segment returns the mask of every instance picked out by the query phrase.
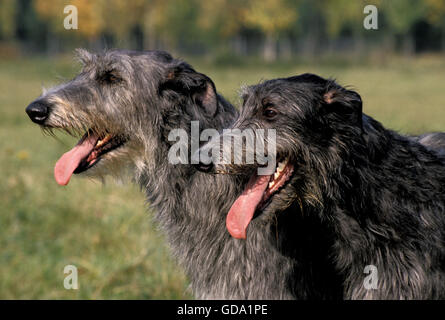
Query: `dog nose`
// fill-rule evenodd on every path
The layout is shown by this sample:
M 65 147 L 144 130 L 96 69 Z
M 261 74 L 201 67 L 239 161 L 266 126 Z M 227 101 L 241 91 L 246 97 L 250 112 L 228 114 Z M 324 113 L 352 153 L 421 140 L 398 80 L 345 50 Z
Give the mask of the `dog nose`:
M 26 112 L 32 121 L 38 124 L 43 124 L 47 118 L 49 113 L 49 109 L 48 106 L 41 102 L 36 101 L 32 103 L 26 108 Z
M 202 162 L 198 162 L 200 163 L 194 165 L 197 170 L 203 172 L 208 173 L 212 171 L 214 167 L 214 165 L 212 161 L 210 164 L 206 164 Z

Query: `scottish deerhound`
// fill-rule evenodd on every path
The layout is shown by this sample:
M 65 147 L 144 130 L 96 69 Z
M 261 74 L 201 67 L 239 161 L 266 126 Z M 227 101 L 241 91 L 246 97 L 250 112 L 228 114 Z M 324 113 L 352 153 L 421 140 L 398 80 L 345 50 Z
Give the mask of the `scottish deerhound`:
M 243 178 L 202 174 L 190 165 L 173 164 L 167 161 L 169 150 L 175 142 L 168 138 L 172 129 L 190 129 L 192 120 L 199 121 L 201 131 L 207 128 L 221 129 L 230 125 L 237 115 L 236 110 L 216 92 L 213 82 L 205 75 L 197 72 L 187 63 L 174 59 L 168 53 L 156 51 L 139 52 L 125 51 L 110 51 L 103 54 L 94 54 L 79 49 L 78 54 L 84 68 L 73 80 L 50 89 L 28 106 L 26 110 L 30 118 L 46 130 L 64 130 L 76 136 L 83 135 L 78 144 L 60 158 L 55 167 L 55 178 L 60 185 L 67 185 L 73 173 L 96 177 L 131 174 L 144 191 L 157 220 L 165 233 L 174 255 L 185 270 L 196 298 L 251 299 L 334 298 L 339 293 L 319 290 L 336 279 L 327 272 L 314 271 L 312 265 L 321 266 L 325 251 L 320 244 L 322 254 L 287 246 L 281 236 L 277 238 L 274 230 L 264 231 L 269 225 L 259 221 L 251 226 L 250 237 L 245 241 L 232 238 L 225 229 L 225 215 L 242 190 Z M 313 234 L 311 239 L 300 237 L 301 231 L 298 226 L 285 240 L 318 242 L 325 237 L 323 232 Z
M 277 229 L 277 238 L 285 239 L 288 250 L 293 247 L 293 251 L 304 250 L 308 243 L 300 240 L 323 231 L 325 237 L 319 240 L 321 247 L 313 247 L 314 255 L 326 254 L 327 263 L 322 268 L 340 278 L 344 299 L 445 299 L 445 171 L 443 151 L 444 133 L 433 133 L 417 137 L 405 137 L 386 129 L 377 121 L 362 113 L 362 100 L 358 93 L 344 88 L 332 80 L 326 80 L 316 75 L 306 74 L 299 76 L 272 80 L 247 88 L 243 94 L 244 104 L 239 117 L 232 127 L 240 130 L 264 128 L 276 129 L 276 155 L 278 163 L 275 174 L 263 176 L 252 170 L 252 163 L 209 164 L 203 163 L 199 168 L 208 172 L 240 174 L 248 172 L 251 177 L 243 193 L 234 203 L 227 217 L 227 228 L 236 237 L 250 237 L 251 225 L 267 221 Z M 200 152 L 207 153 L 212 144 L 222 144 L 223 139 L 219 138 L 201 148 Z M 244 152 L 255 152 L 246 148 Z

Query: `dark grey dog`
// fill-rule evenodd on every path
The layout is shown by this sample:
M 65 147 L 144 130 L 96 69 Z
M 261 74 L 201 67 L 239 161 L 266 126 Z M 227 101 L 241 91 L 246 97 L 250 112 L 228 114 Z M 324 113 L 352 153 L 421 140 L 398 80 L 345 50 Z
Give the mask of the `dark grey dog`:
M 221 129 L 230 125 L 237 114 L 236 110 L 218 94 L 212 81 L 185 63 L 175 59 L 165 52 L 153 51 L 142 52 L 112 51 L 96 55 L 79 49 L 78 56 L 84 65 L 82 71 L 72 80 L 49 90 L 29 105 L 26 110 L 30 118 L 47 130 L 60 129 L 78 136 L 84 134 L 76 146 L 60 158 L 55 167 L 55 178 L 59 184 L 66 185 L 74 172 L 93 177 L 131 175 L 144 191 L 160 225 L 165 232 L 174 254 L 185 269 L 196 298 L 248 299 L 333 298 L 339 293 L 318 289 L 336 281 L 324 267 L 321 272 L 313 269 L 312 265 L 321 266 L 325 261 L 325 249 L 307 250 L 289 243 L 321 241 L 325 236 L 322 231 L 301 238 L 299 227 L 290 234 L 276 233 L 276 229 L 270 229 L 268 222 L 259 220 L 252 223 L 248 240 L 236 240 L 225 230 L 225 216 L 242 189 L 243 181 L 231 176 L 212 176 L 196 171 L 194 166 L 168 163 L 168 153 L 174 143 L 168 137 L 171 130 L 180 128 L 189 132 L 192 120 L 199 121 L 201 131 L 207 128 Z
M 254 236 L 259 222 L 277 230 L 277 239 L 290 255 L 299 250 L 308 251 L 311 245 L 314 258 L 312 270 L 331 274 L 338 282 L 326 282 L 324 287 L 317 287 L 321 291 L 334 291 L 332 286 L 338 285 L 345 299 L 445 299 L 445 159 L 443 155 L 444 133 L 432 133 L 417 137 L 405 137 L 386 129 L 380 123 L 362 113 L 362 99 L 356 92 L 343 88 L 334 81 L 308 74 L 288 78 L 272 80 L 247 88 L 243 94 L 244 104 L 240 116 L 232 127 L 240 130 L 253 129 L 276 129 L 276 171 L 270 175 L 257 175 L 257 163 L 203 164 L 199 167 L 206 172 L 247 174 L 251 177 L 243 193 L 235 202 L 228 216 L 227 225 L 230 232 L 236 237 Z M 222 149 L 234 147 L 223 144 L 224 135 L 201 148 L 200 152 L 207 153 L 214 144 L 222 144 Z M 320 234 L 324 236 L 313 241 L 312 236 Z M 254 152 L 246 146 L 244 152 Z

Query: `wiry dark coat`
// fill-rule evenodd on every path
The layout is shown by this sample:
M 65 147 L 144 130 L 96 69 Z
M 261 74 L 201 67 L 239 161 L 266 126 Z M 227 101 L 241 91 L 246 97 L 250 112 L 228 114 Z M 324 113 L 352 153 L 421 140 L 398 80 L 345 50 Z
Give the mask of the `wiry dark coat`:
M 245 241 L 232 238 L 225 228 L 225 218 L 231 206 L 240 194 L 246 178 L 231 176 L 213 176 L 196 171 L 194 167 L 189 165 L 173 165 L 166 161 L 168 151 L 172 143 L 166 138 L 171 129 L 184 128 L 189 132 L 190 121 L 200 120 L 200 130 L 208 128 L 222 129 L 234 120 L 236 112 L 220 95 L 216 96 L 219 107 L 216 113 L 208 117 L 204 108 L 209 108 L 208 102 L 197 107 L 196 102 L 189 97 L 194 96 L 198 79 L 202 76 L 191 69 L 180 66 L 166 83 L 160 86 L 158 106 L 161 106 L 162 119 L 159 129 L 162 134 L 157 142 L 155 162 L 140 175 L 139 183 L 146 192 L 148 202 L 155 212 L 157 220 L 166 234 L 174 255 L 185 269 L 190 281 L 195 297 L 201 299 L 330 299 L 341 298 L 342 290 L 337 277 L 326 266 L 330 263 L 327 257 L 326 235 L 324 230 L 318 228 L 316 232 L 306 230 L 308 221 L 304 223 L 292 210 L 278 218 L 280 230 L 276 230 L 275 225 L 268 220 L 259 219 L 253 222 L 250 228 L 249 238 Z M 214 85 L 207 77 L 203 88 L 214 90 Z M 296 229 L 285 227 L 290 222 Z
M 247 299 L 283 299 L 332 298 L 341 296 L 340 286 L 331 284 L 336 280 L 327 267 L 325 233 L 320 227 L 308 233 L 301 216 L 291 211 L 278 217 L 278 230 L 267 220 L 257 219 L 251 225 L 248 239 L 244 241 L 233 239 L 225 229 L 225 217 L 231 205 L 240 193 L 244 182 L 243 178 L 228 176 L 215 176 L 203 174 L 190 165 L 172 164 L 168 162 L 168 152 L 174 141 L 169 141 L 168 136 L 172 129 L 184 129 L 190 133 L 190 120 L 200 121 L 200 129 L 212 128 L 221 129 L 230 125 L 237 116 L 237 111 L 221 96 L 217 94 L 213 82 L 206 76 L 196 71 L 186 63 L 172 58 L 168 53 L 157 51 L 140 52 L 120 50 L 114 50 L 99 54 L 94 54 L 78 49 L 78 55 L 83 64 L 83 69 L 74 79 L 46 91 L 26 109 L 33 121 L 48 129 L 60 129 L 73 133 L 91 130 L 101 136 L 105 133 L 125 137 L 126 143 L 102 157 L 99 163 L 84 172 L 87 176 L 119 175 L 121 171 L 131 170 L 133 176 L 146 194 L 148 203 L 153 210 L 157 221 L 165 232 L 172 251 L 184 268 L 190 280 L 192 290 L 196 298 Z M 316 221 L 312 216 L 304 220 Z M 292 229 L 285 227 L 292 224 Z
M 290 181 L 273 197 L 272 201 L 252 222 L 248 229 L 247 242 L 258 236 L 259 221 L 269 221 L 283 250 L 294 253 L 300 250 L 313 257 L 313 261 L 301 260 L 302 264 L 309 263 L 317 278 L 326 273 L 331 280 L 316 286 L 317 290 L 336 293 L 340 290 L 344 299 L 445 299 L 445 170 L 443 153 L 443 133 L 430 134 L 419 137 L 406 137 L 386 129 L 378 122 L 362 113 L 362 101 L 357 93 L 314 75 L 307 74 L 285 79 L 275 79 L 247 88 L 243 96 L 244 104 L 239 118 L 233 126 L 240 129 L 253 128 L 276 128 L 278 157 L 288 157 L 294 165 L 294 172 Z M 378 270 L 377 289 L 366 289 L 364 268 L 373 264 Z M 229 167 L 219 164 L 214 171 L 245 172 L 242 165 Z M 266 117 L 265 110 L 269 108 L 275 108 L 276 117 Z

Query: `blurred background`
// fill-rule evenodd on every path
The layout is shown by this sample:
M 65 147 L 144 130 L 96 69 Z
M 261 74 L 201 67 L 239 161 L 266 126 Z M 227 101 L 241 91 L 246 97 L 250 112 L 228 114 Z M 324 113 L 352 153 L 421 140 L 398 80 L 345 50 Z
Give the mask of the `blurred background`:
M 140 50 L 163 49 L 189 62 L 199 71 L 213 79 L 218 90 L 234 104 L 239 105 L 237 91 L 241 85 L 257 83 L 261 80 L 310 72 L 337 79 L 342 84 L 351 86 L 360 93 L 364 102 L 364 112 L 374 117 L 390 128 L 405 134 L 415 134 L 428 131 L 445 131 L 445 0 L 390 0 L 361 1 L 339 0 L 199 0 L 0 0 L 0 181 L 0 299 L 160 299 L 193 298 L 187 291 L 187 279 L 171 257 L 162 235 L 151 221 L 151 213 L 147 212 L 142 194 L 137 187 L 74 178 L 67 187 L 58 187 L 53 178 L 53 166 L 58 158 L 75 144 L 73 138 L 60 134 L 55 139 L 41 135 L 39 128 L 27 118 L 24 109 L 34 99 L 40 95 L 42 86 L 49 87 L 72 78 L 81 68 L 72 57 L 74 48 L 83 47 L 93 51 L 120 48 Z M 64 290 L 64 266 L 72 264 L 79 269 L 79 290 Z M 378 28 L 369 30 L 364 27 L 364 7 L 371 4 L 378 9 Z M 75 5 L 78 12 L 78 29 L 64 29 L 65 5 Z
M 260 57 L 267 61 L 288 60 L 298 56 L 308 57 L 334 55 L 378 56 L 394 53 L 410 55 L 428 52 L 445 52 L 445 4 L 443 0 L 396 0 L 386 1 L 314 0 L 215 0 L 211 1 L 189 0 L 75 0 L 71 1 L 25 0 L 1 0 L 0 5 L 1 16 L 0 25 L 0 37 L 3 54 L 36 53 L 53 55 L 69 51 L 79 46 L 97 49 L 120 47 L 142 50 L 148 48 L 163 48 L 178 54 L 209 57 L 213 60 L 246 57 Z M 378 10 L 378 32 L 371 32 L 363 27 L 365 4 L 374 4 Z M 69 32 L 64 27 L 63 21 L 66 15 L 62 11 L 68 3 L 76 6 L 78 13 L 78 30 Z

